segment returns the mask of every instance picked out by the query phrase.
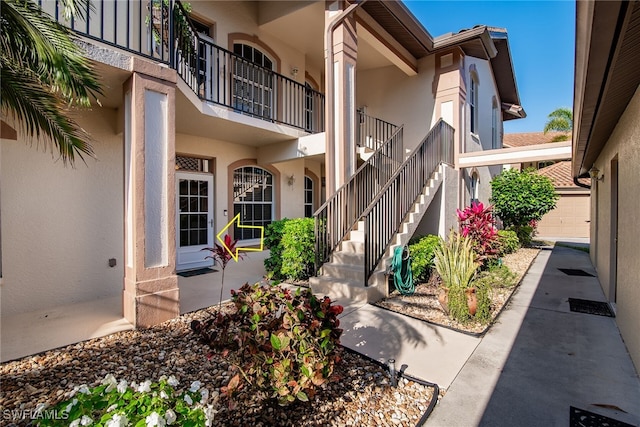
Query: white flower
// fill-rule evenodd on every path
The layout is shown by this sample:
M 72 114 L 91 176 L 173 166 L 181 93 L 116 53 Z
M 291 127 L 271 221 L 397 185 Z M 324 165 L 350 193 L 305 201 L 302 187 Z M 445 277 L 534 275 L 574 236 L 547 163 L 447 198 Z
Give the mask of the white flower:
M 166 374 L 165 376 L 164 374 L 159 377 L 159 382 L 166 381 L 167 379 Z
M 88 394 L 90 394 L 90 392 L 87 385 L 85 384 L 84 384 L 80 386 L 78 390 L 79 393 Z
M 107 387 L 105 390 L 107 393 L 113 390 L 117 385 L 117 381 L 115 377 L 111 374 L 107 374 L 103 380 L 102 383 L 103 385 L 107 385 Z
M 64 409 L 64 413 L 65 412 L 69 413 L 73 407 L 74 406 L 78 403 L 78 399 L 74 398 L 71 403 L 67 405 L 68 406 Z
M 205 426 L 209 427 L 213 426 L 214 416 L 219 412 L 213 408 L 213 405 L 208 405 L 206 409 L 205 410 L 206 421 Z
M 110 412 L 114 410 L 118 407 L 118 403 L 114 404 L 110 406 L 106 409 L 106 412 Z
M 80 425 L 80 419 L 78 419 L 74 420 L 74 421 L 70 423 L 69 427 L 79 427 Z
M 150 392 L 151 390 L 150 385 L 151 387 L 151 381 L 149 380 L 147 380 L 142 383 L 139 386 L 137 390 L 139 392 Z
M 204 405 L 207 401 L 209 396 L 209 392 L 208 389 L 204 388 L 200 389 L 201 397 L 200 403 Z
M 175 378 L 176 377 L 172 375 L 168 378 L 167 382 L 170 386 L 175 387 L 179 384 L 179 381 Z
M 165 391 L 161 389 L 160 396 L 163 399 L 167 399 L 169 397 Z
M 114 414 L 114 415 L 110 421 L 109 419 L 105 425 L 105 427 L 125 427 L 129 425 L 129 421 L 125 414 Z
M 117 391 L 122 394 L 123 394 L 126 392 L 127 388 L 127 382 L 126 380 L 122 380 L 118 383 L 117 387 Z
M 148 416 L 145 419 L 147 427 L 153 427 L 155 426 L 160 427 L 164 427 L 166 423 L 165 422 L 164 418 L 154 411 Z
M 193 401 L 191 397 L 187 394 L 185 394 L 184 398 L 183 398 L 185 402 L 189 405 L 192 405 L 193 403 Z
M 174 411 L 170 409 L 168 409 L 165 414 L 166 421 L 167 425 L 171 425 L 172 424 L 176 421 L 177 417 Z
M 80 421 L 80 425 L 84 426 L 88 426 L 92 424 L 93 424 L 93 420 L 89 417 L 85 415 L 83 415 Z
M 193 392 L 197 392 L 200 389 L 201 385 L 200 381 L 194 381 L 193 383 L 192 381 L 189 391 Z

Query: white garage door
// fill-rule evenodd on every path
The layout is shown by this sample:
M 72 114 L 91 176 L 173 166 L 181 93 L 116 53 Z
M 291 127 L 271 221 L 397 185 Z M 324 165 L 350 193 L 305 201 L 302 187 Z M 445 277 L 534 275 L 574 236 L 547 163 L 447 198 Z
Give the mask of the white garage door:
M 538 225 L 538 231 L 537 235 L 541 237 L 589 237 L 590 203 L 590 197 L 586 194 L 579 194 L 575 195 L 563 194 L 558 201 L 555 209 L 544 216 Z

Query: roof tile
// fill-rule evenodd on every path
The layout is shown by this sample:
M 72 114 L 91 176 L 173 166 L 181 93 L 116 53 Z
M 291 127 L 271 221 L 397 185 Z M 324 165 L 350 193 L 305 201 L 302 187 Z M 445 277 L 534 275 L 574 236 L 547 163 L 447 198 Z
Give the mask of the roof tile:
M 504 134 L 503 145 L 506 147 L 520 147 L 553 142 L 553 138 L 561 135 L 565 135 L 565 133 L 552 131 L 545 134 L 544 132 L 514 133 Z M 567 140 L 571 140 L 571 134 L 567 134 Z
M 537 171 L 538 174 L 549 178 L 553 181 L 556 188 L 578 188 L 573 182 L 571 171 L 571 161 L 560 161 L 549 166 L 542 168 Z M 587 185 L 591 184 L 589 178 L 582 178 L 578 181 Z

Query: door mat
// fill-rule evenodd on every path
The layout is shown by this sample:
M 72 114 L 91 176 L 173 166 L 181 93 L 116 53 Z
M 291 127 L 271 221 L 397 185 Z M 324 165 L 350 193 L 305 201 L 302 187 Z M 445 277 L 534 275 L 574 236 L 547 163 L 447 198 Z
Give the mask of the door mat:
M 595 276 L 581 269 L 575 269 L 559 268 L 557 269 L 568 275 L 573 276 L 575 276 L 595 277 Z
M 568 300 L 570 307 L 570 311 L 575 312 L 598 315 L 603 316 L 611 317 L 615 317 L 608 304 L 609 303 L 603 302 L 573 298 L 569 298 Z
M 210 268 L 200 268 L 202 269 L 191 270 L 179 272 L 178 271 L 177 275 L 183 277 L 190 277 L 205 274 L 216 272 L 218 271 L 218 270 Z
M 592 412 L 570 406 L 570 423 L 569 427 L 605 427 L 603 426 L 612 427 L 634 427 L 630 424 L 620 421 L 598 414 L 592 413 Z

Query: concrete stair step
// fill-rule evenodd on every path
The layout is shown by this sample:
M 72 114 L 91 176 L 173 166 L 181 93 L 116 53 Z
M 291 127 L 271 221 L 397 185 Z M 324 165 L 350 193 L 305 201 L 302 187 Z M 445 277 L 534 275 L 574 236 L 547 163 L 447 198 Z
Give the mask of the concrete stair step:
M 323 275 L 328 276 L 341 280 L 347 279 L 348 280 L 352 280 L 365 284 L 364 269 L 363 264 L 359 265 L 355 265 L 336 263 L 331 262 L 329 263 L 325 263 L 322 267 Z
M 342 280 L 325 276 L 310 278 L 310 288 L 316 294 L 323 296 L 328 296 L 334 301 L 348 301 L 353 304 L 362 303 L 367 303 L 377 301 L 384 297 L 383 293 L 377 287 L 373 286 L 365 287 L 363 282 L 352 280 Z

